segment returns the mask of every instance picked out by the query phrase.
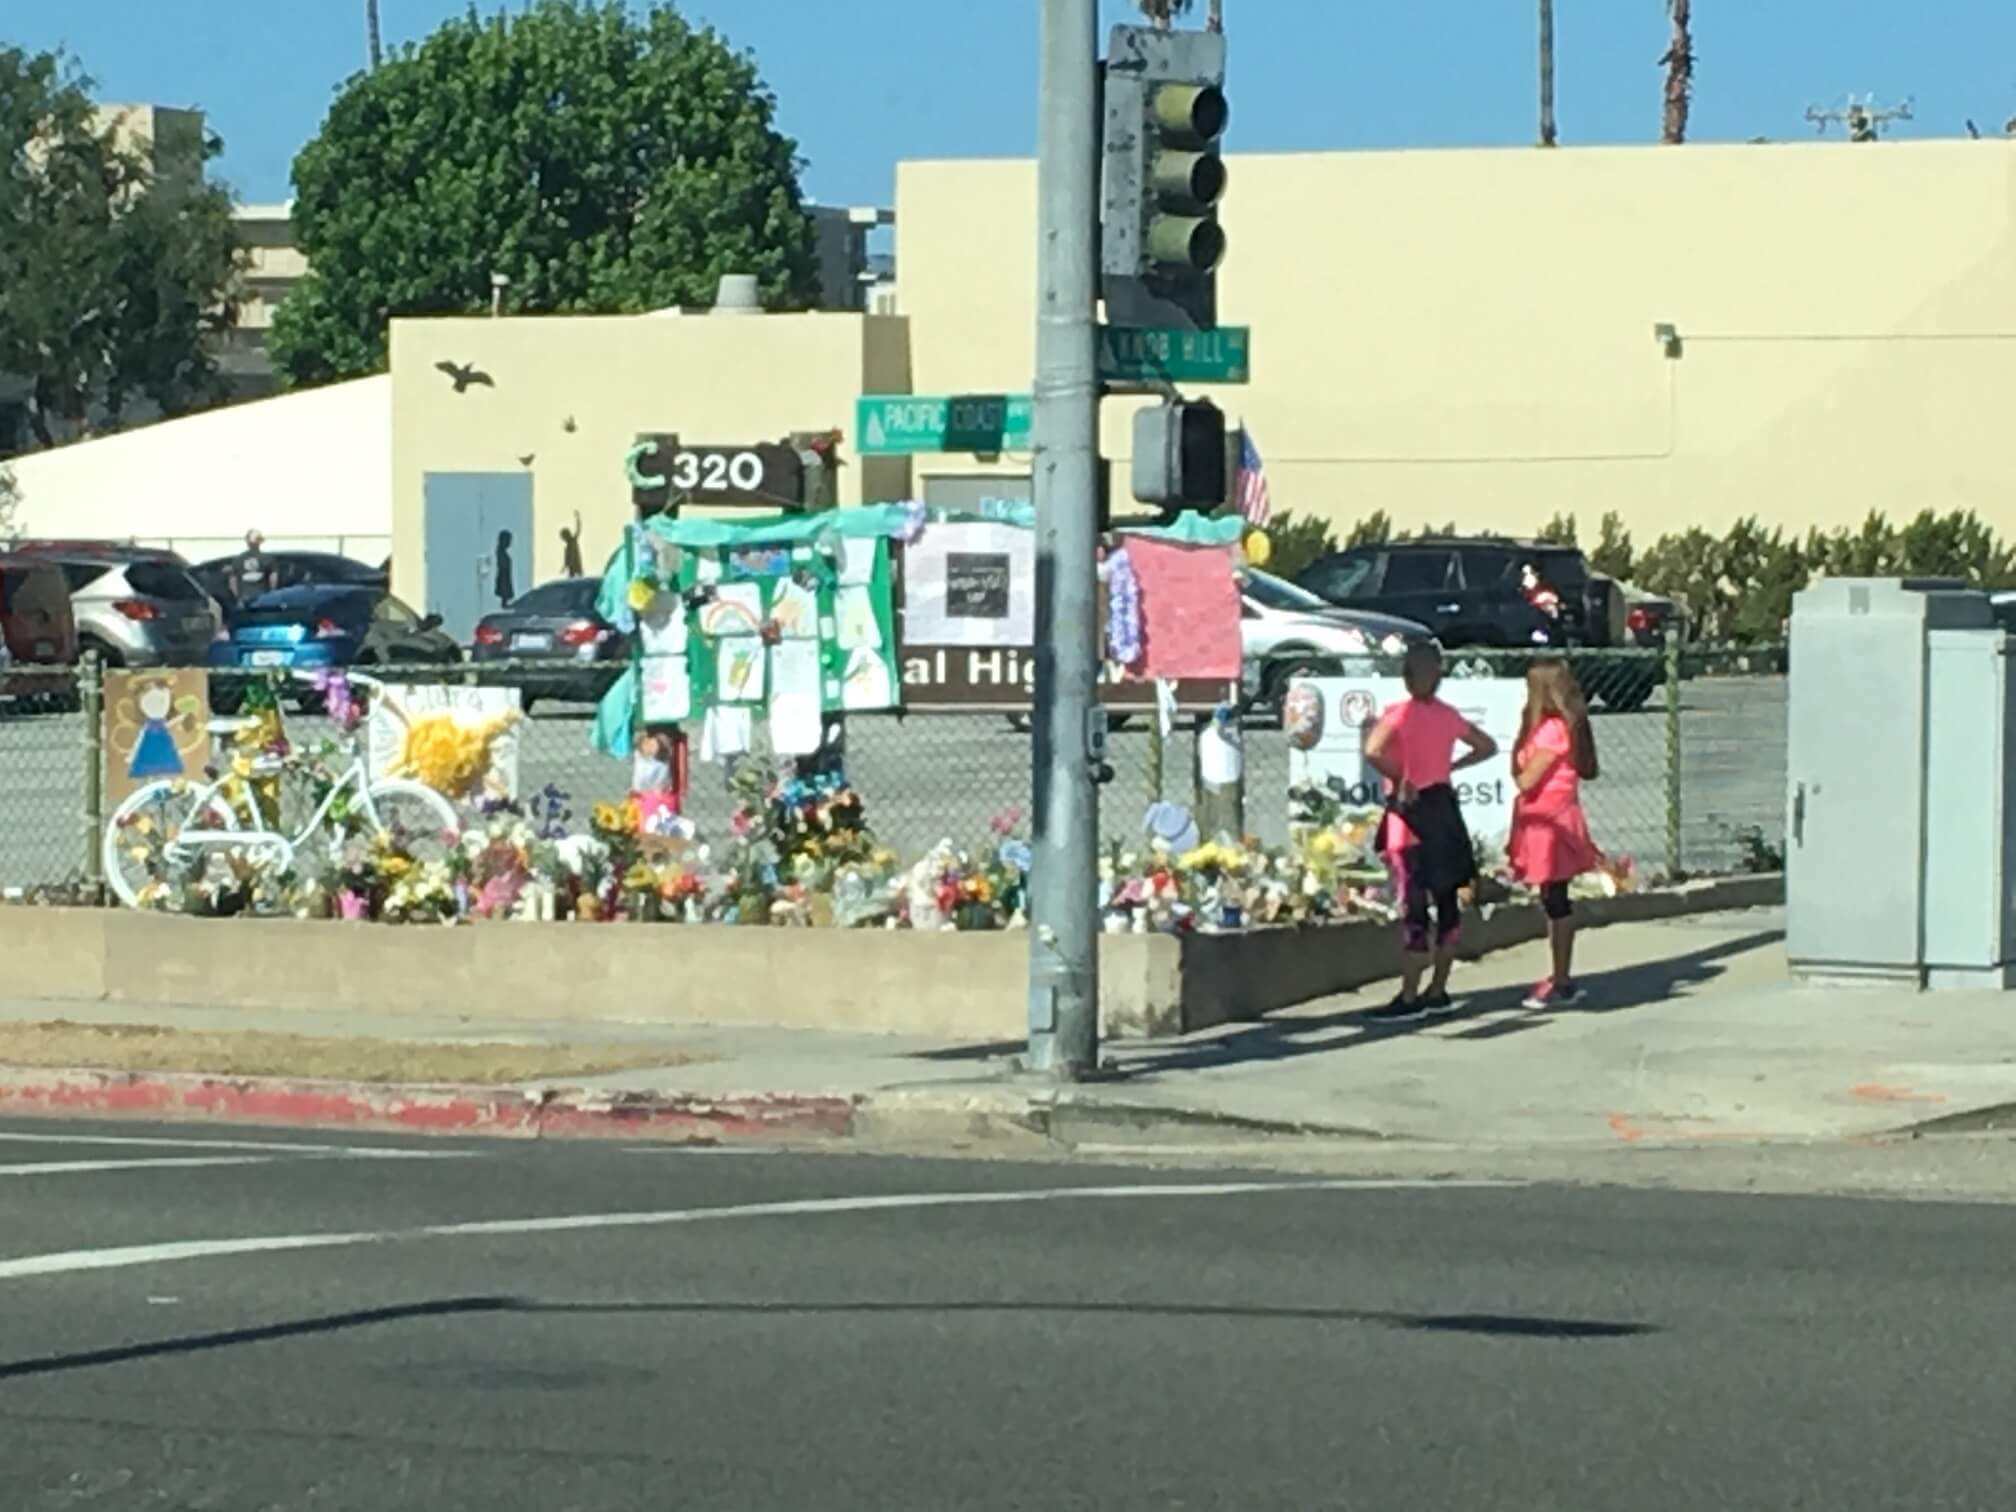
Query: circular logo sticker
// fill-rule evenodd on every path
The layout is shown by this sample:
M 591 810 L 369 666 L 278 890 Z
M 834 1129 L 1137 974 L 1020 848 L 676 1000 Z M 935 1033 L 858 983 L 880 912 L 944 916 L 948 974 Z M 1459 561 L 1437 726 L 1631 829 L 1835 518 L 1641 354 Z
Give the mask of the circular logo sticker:
M 1300 750 L 1311 750 L 1321 738 L 1324 720 L 1322 699 L 1316 688 L 1307 684 L 1296 684 L 1289 689 L 1282 703 L 1282 724 L 1291 745 Z
M 1340 702 L 1340 718 L 1348 728 L 1359 729 L 1377 717 L 1377 702 L 1372 694 L 1363 690 L 1352 690 L 1344 694 Z

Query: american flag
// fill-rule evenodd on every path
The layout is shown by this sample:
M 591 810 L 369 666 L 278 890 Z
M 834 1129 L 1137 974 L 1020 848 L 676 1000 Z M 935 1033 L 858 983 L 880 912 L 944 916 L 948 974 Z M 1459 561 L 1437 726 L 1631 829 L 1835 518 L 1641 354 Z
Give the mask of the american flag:
M 1242 516 L 1254 527 L 1264 527 L 1271 515 L 1271 495 L 1262 460 L 1250 433 L 1241 428 L 1241 452 L 1237 482 L 1237 505 Z

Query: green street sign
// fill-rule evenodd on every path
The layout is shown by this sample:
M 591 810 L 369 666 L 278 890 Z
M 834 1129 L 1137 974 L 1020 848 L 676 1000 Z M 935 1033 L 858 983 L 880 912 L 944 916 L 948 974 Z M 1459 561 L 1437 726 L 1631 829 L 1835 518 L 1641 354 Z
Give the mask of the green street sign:
M 1207 330 L 1101 327 L 1099 335 L 1098 375 L 1103 383 L 1153 382 L 1162 380 L 1228 384 L 1247 384 L 1250 371 L 1250 327 L 1223 327 Z
M 923 453 L 994 453 L 1029 450 L 1032 444 L 1033 402 L 1032 395 L 973 394 L 948 396 L 899 395 L 861 397 L 857 402 L 854 450 L 859 456 L 884 456 Z

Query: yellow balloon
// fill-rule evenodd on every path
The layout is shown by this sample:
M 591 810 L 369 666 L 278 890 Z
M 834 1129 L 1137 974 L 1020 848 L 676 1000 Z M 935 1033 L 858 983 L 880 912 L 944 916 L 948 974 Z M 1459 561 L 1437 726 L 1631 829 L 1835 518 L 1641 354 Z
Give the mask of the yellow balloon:
M 1271 541 L 1265 532 L 1256 529 L 1248 533 L 1244 540 L 1244 551 L 1248 563 L 1256 567 L 1265 565 L 1271 556 Z

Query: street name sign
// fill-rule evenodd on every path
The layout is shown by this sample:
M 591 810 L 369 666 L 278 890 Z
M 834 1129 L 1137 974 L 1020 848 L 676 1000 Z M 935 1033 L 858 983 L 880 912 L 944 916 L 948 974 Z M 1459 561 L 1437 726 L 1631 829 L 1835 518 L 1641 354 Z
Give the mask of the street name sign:
M 1204 331 L 1167 328 L 1100 327 L 1098 361 L 1100 380 L 1111 383 L 1135 383 L 1159 381 L 1246 384 L 1250 375 L 1250 327 L 1222 327 Z
M 860 456 L 885 456 L 921 453 L 965 453 L 988 454 L 1031 449 L 1033 430 L 1033 397 L 1027 394 L 973 394 L 946 396 L 902 395 L 861 397 L 857 402 L 855 449 Z

